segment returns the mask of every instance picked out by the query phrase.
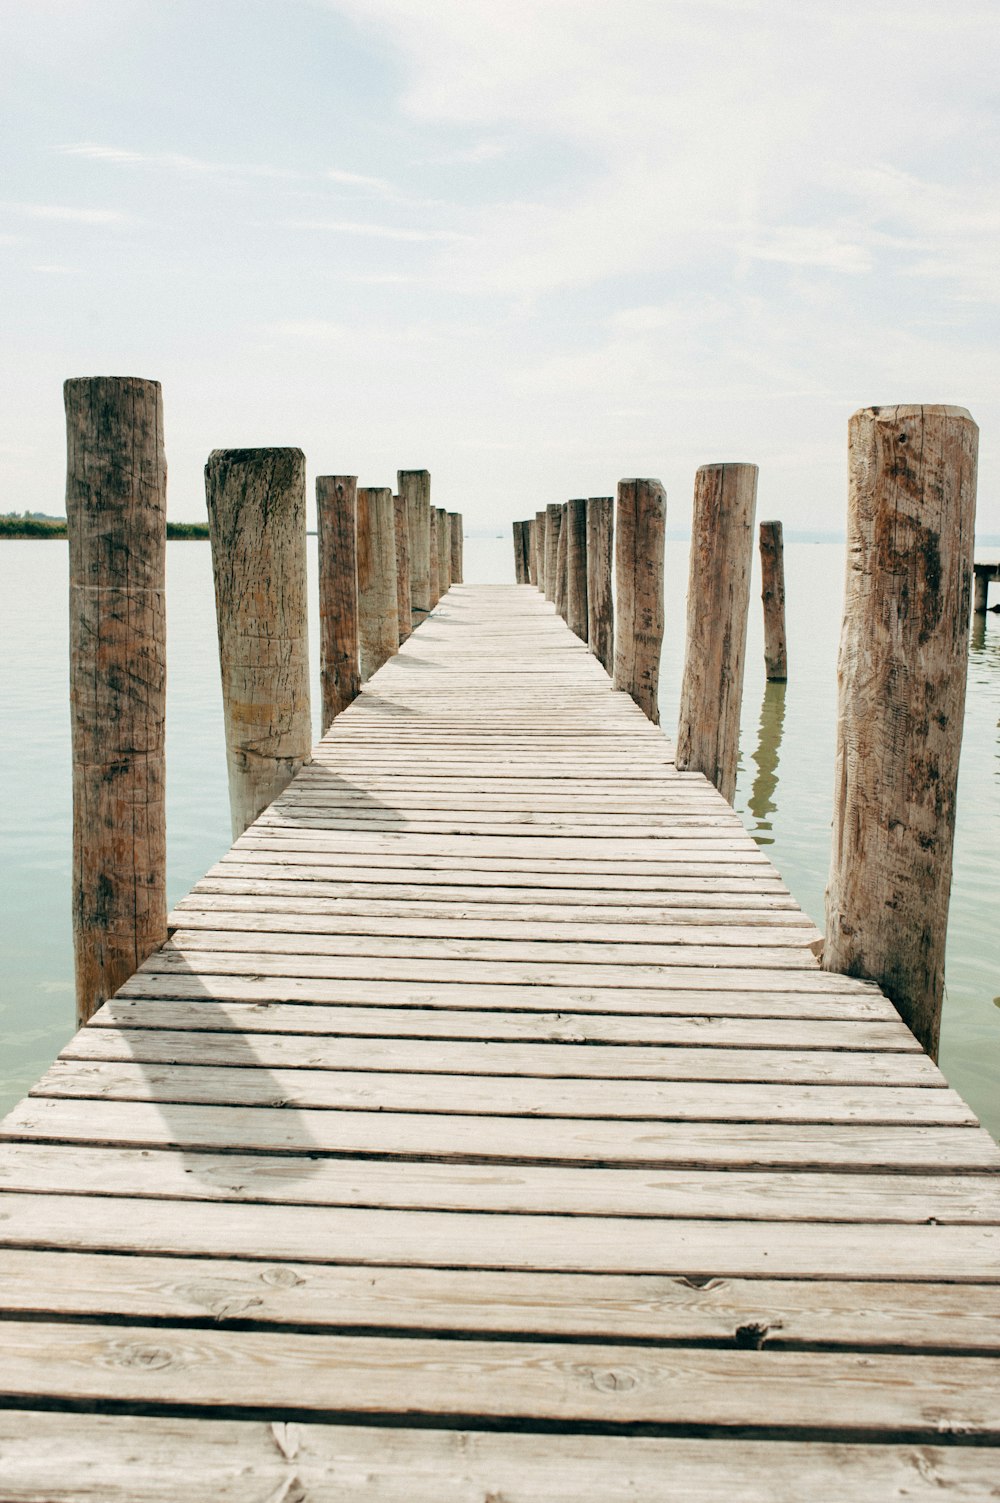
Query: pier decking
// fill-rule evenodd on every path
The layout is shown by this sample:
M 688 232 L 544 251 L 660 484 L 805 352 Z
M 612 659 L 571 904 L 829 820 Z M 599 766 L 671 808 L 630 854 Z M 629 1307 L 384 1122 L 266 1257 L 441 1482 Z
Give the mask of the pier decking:
M 619 1500 L 981 1499 L 1000 1496 L 1000 1152 L 874 986 L 818 969 L 815 931 L 731 809 L 700 775 L 676 773 L 669 744 L 532 588 L 457 586 L 324 736 L 313 761 L 175 910 L 172 937 L 74 1039 L 5 1125 L 0 1158 L 0 1499 L 399 1501 L 435 1503 Z

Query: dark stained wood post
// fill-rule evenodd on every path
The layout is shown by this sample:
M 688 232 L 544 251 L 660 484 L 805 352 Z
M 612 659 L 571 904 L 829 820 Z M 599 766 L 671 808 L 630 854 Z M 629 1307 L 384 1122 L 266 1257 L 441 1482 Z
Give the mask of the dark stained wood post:
M 535 562 L 535 585 L 544 595 L 545 581 L 544 563 L 545 559 L 546 517 L 546 511 L 542 509 L 535 513 L 534 540 Z
M 429 597 L 431 611 L 437 605 L 442 593 L 440 581 L 440 555 L 438 533 L 437 509 L 430 506 L 428 516 L 429 558 Z
M 450 527 L 448 523 L 446 510 L 442 508 L 436 508 L 439 579 L 439 589 L 442 596 L 451 588 L 451 548 Z
M 525 524 L 527 531 L 527 551 L 528 583 L 534 587 L 537 583 L 537 576 L 536 571 L 537 567 L 536 528 L 535 518 L 529 518 Z
M 430 512 L 430 473 L 425 470 L 399 470 L 397 474 L 397 490 L 401 499 L 405 499 L 407 508 L 409 550 L 412 628 L 416 629 L 431 609 L 430 592 L 430 545 L 431 535 Z
M 412 614 L 408 520 L 408 505 L 406 499 L 398 495 L 393 495 L 397 583 L 397 609 L 399 640 L 400 644 L 406 640 L 412 629 Z
M 562 505 L 549 503 L 546 508 L 546 519 L 544 584 L 546 599 L 555 602 L 558 544 L 562 519 Z
M 824 968 L 878 981 L 927 1052 L 936 1057 L 939 1040 L 958 775 L 965 700 L 972 581 L 978 429 L 967 411 L 959 407 L 904 405 L 860 410 L 850 420 L 847 566 L 845 608 L 838 667 L 839 702 L 831 868 L 826 900 Z
M 676 748 L 677 769 L 702 771 L 730 804 L 735 796 L 758 471 L 754 464 L 730 463 L 703 466 L 696 472 L 687 602 L 686 648 Z
M 323 731 L 327 729 L 334 719 L 360 693 L 356 532 L 357 478 L 353 476 L 320 476 L 316 480 L 317 521 L 319 568 L 320 653 Z
M 528 584 L 527 547 L 527 541 L 525 535 L 527 524 L 523 521 L 515 521 L 512 525 L 515 573 L 515 584 Z
M 448 514 L 449 521 L 452 582 L 456 584 L 463 582 L 463 539 L 462 518 L 461 514 L 453 512 Z
M 397 573 L 395 550 L 395 511 L 391 488 L 358 488 L 357 528 L 360 674 L 364 683 L 397 651 L 399 643 Z
M 612 581 L 614 525 L 614 497 L 589 498 L 586 504 L 588 639 L 591 649 L 609 674 L 613 671 L 614 619 Z
M 567 547 L 566 572 L 567 576 L 566 613 L 567 623 L 572 631 L 586 643 L 588 639 L 588 604 L 586 499 L 574 499 L 567 503 L 566 513 Z
M 565 620 L 567 612 L 567 551 L 568 537 L 567 504 L 563 503 L 559 506 L 560 518 L 556 554 L 556 576 L 554 602 L 557 613 Z
M 298 448 L 215 450 L 209 457 L 205 473 L 215 587 L 233 836 L 237 839 L 310 759 L 311 741 L 307 615 L 305 487 L 305 457 Z
M 762 593 L 764 628 L 764 645 L 766 677 L 769 681 L 787 681 L 787 651 L 785 621 L 785 599 L 782 522 L 778 521 L 761 521 L 759 532 L 759 542 L 762 572 Z
M 66 508 L 69 558 L 70 678 L 73 779 L 73 920 L 77 1021 L 82 1025 L 167 938 L 164 735 L 166 667 L 165 580 L 166 468 L 160 383 L 137 377 L 69 379 L 64 387 L 67 434 Z
M 617 613 L 614 646 L 614 688 L 628 692 L 654 724 L 659 724 L 658 687 L 664 625 L 664 565 L 666 494 L 658 479 L 631 479 L 619 482 L 618 491 L 615 553 Z

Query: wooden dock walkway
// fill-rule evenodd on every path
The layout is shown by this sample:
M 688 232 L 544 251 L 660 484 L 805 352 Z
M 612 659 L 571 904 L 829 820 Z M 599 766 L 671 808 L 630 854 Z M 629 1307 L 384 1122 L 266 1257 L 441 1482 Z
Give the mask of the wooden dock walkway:
M 447 1503 L 907 1500 L 1000 1497 L 1000 1152 L 873 986 L 818 969 L 814 930 L 733 812 L 700 775 L 676 773 L 669 745 L 532 588 L 457 586 L 332 727 L 309 765 L 175 910 L 172 937 L 78 1035 L 5 1124 L 0 1198 L 0 1500 Z

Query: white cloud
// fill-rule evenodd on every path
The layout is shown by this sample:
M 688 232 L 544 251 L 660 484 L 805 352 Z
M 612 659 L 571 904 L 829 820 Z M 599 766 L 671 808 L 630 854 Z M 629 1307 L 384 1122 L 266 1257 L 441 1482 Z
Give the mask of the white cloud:
M 384 179 L 341 169 L 332 168 L 327 170 L 325 176 L 330 180 L 342 185 L 369 190 L 380 195 L 394 195 L 396 190 Z
M 161 152 L 149 153 L 92 142 L 82 142 L 62 145 L 56 149 L 63 155 L 126 166 L 142 166 L 196 176 L 246 176 L 283 179 L 295 179 L 302 175 L 294 170 L 262 164 L 216 161 L 175 152 Z
M 424 229 L 373 223 L 332 220 L 290 220 L 285 222 L 289 228 L 310 230 L 404 242 L 445 242 L 466 241 L 472 237 L 454 231 L 431 228 Z
M 37 204 L 7 201 L 0 203 L 0 211 L 6 211 L 27 218 L 40 220 L 57 221 L 96 225 L 123 222 L 129 217 L 122 212 L 114 210 L 81 208 L 74 206 L 50 204 Z

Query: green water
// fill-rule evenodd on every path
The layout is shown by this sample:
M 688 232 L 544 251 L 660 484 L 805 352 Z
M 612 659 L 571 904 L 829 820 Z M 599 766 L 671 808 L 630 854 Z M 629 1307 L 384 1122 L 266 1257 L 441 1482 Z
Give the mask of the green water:
M 70 778 L 67 663 L 66 544 L 53 541 L 4 541 L 0 546 L 0 786 L 3 790 L 0 835 L 0 1115 L 25 1092 L 73 1032 L 73 993 L 70 921 Z M 737 807 L 805 910 L 821 924 L 829 855 L 836 697 L 835 667 L 843 588 L 843 548 L 834 544 L 788 544 L 786 562 L 790 678 L 787 686 L 765 686 L 756 588 L 750 622 Z M 990 615 L 973 629 L 960 785 L 941 1056 L 944 1071 L 996 1136 L 1000 1134 L 1000 916 L 1000 616 Z M 230 838 L 209 548 L 199 541 L 168 544 L 168 877 L 170 901 L 178 899 L 229 846 Z M 669 736 L 675 725 L 682 667 L 687 544 L 667 545 L 667 621 L 661 689 L 662 724 Z M 512 581 L 512 548 L 507 538 L 466 540 L 466 578 L 471 582 Z M 315 540 L 311 538 L 312 621 L 316 623 Z

